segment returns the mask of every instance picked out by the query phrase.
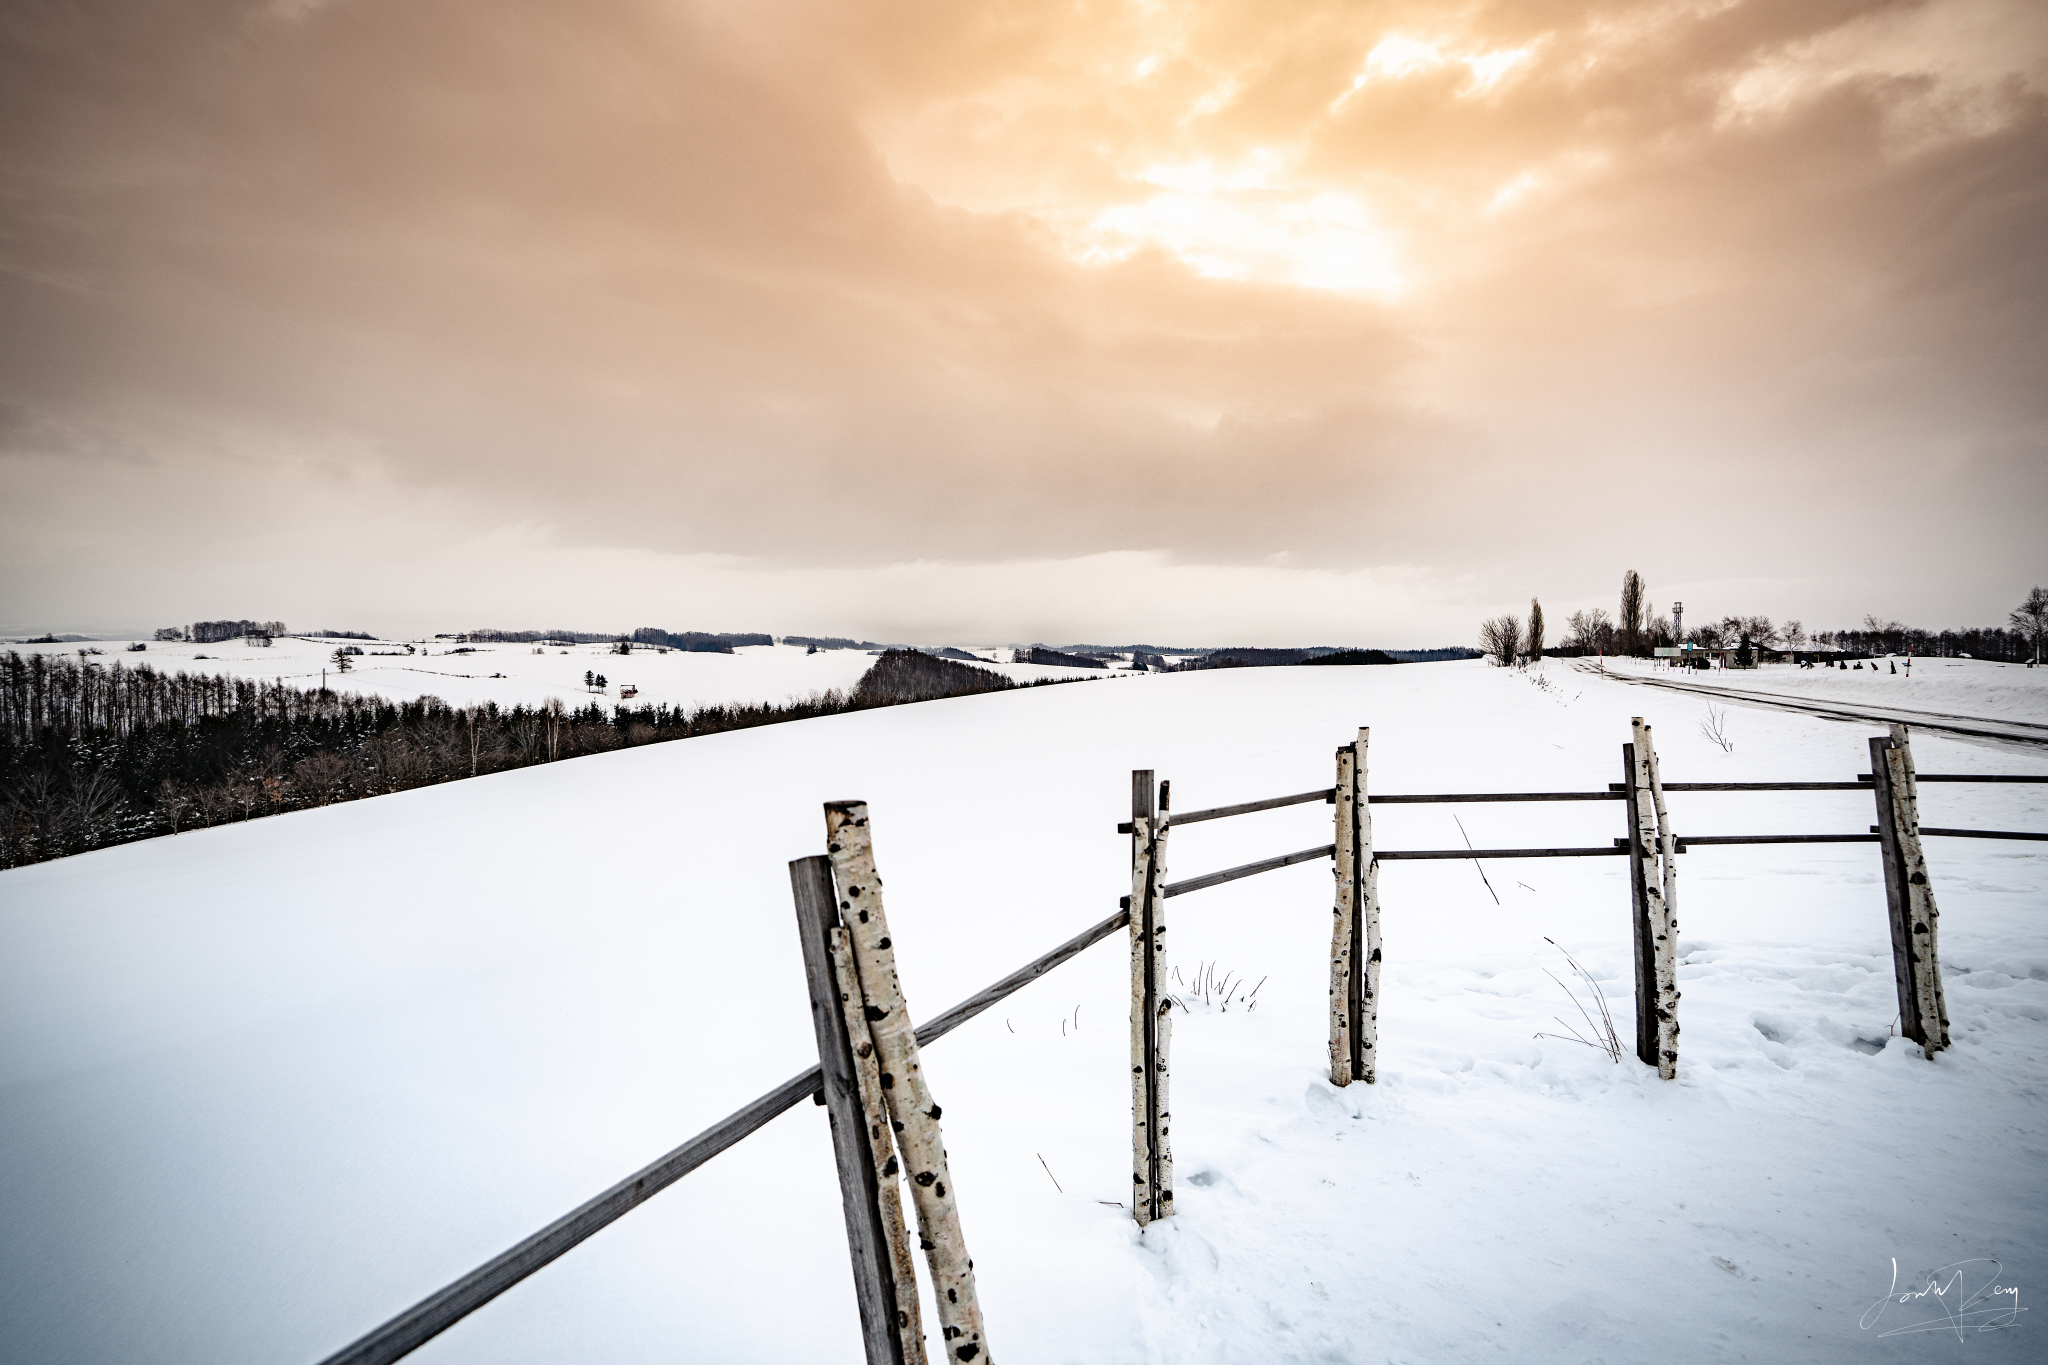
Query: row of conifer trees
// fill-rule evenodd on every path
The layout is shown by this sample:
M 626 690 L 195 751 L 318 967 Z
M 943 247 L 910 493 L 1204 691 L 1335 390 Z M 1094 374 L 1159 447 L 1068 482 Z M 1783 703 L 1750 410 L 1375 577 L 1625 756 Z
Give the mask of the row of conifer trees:
M 828 691 L 779 703 L 737 703 L 693 707 L 562 704 L 454 707 L 433 696 L 407 702 L 214 675 L 178 673 L 51 655 L 0 654 L 0 867 L 16 866 L 135 840 L 646 744 L 926 699 L 1015 687 L 999 674 L 910 651 L 890 651 L 849 691 Z

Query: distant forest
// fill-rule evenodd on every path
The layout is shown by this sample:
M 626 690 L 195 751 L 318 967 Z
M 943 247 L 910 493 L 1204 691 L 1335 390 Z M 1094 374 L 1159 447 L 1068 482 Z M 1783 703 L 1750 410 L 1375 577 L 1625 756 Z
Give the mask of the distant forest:
M 1727 615 L 1683 627 L 1678 602 L 1669 615 L 1659 612 L 1649 600 L 1647 584 L 1636 570 L 1622 575 L 1617 612 L 1612 617 L 1602 606 L 1574 612 L 1566 619 L 1562 642 L 1547 648 L 1545 618 L 1540 602 L 1532 597 L 1527 620 L 1509 613 L 1480 623 L 1483 653 L 1500 666 L 1516 666 L 1541 656 L 1575 657 L 1593 654 L 1650 657 L 1659 649 L 1688 645 L 1707 650 L 1734 649 L 1745 663 L 1759 658 L 1761 650 L 1802 657 L 1808 662 L 1866 658 L 1889 654 L 2039 663 L 2048 644 L 2048 590 L 2037 585 L 2009 615 L 2007 625 L 1933 631 L 1866 614 L 1860 627 L 1809 632 L 1800 620 L 1775 621 L 1764 615 Z
M 774 644 L 773 637 L 763 633 L 740 633 L 672 632 L 661 628 L 643 627 L 623 635 L 617 632 L 588 632 L 563 629 L 541 630 L 511 630 L 483 628 L 462 632 L 459 638 L 474 643 L 557 643 L 578 644 L 627 642 L 640 646 L 675 649 L 680 651 L 730 653 L 737 647 Z
M 826 691 L 782 704 L 741 703 L 684 709 L 659 706 L 451 706 L 435 697 L 406 702 L 257 681 L 10 651 L 0 657 L 0 867 L 18 866 L 177 831 L 319 806 L 634 746 L 922 700 L 1017 688 L 1020 684 L 988 670 L 911 651 L 882 654 L 851 691 Z
M 160 641 L 187 641 L 203 644 L 217 643 L 244 637 L 278 637 L 289 633 L 283 621 L 256 621 L 242 618 L 195 622 L 191 625 L 158 628 L 153 637 Z

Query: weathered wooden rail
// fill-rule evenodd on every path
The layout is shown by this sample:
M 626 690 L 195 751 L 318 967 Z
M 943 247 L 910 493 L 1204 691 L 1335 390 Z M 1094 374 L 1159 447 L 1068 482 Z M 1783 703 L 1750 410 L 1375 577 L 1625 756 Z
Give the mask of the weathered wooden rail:
M 1381 862 L 1589 857 L 1631 857 L 1638 1058 L 1670 1078 L 1677 1059 L 1675 960 L 1677 857 L 1695 848 L 1753 845 L 1881 844 L 1904 1033 L 1931 1052 L 1947 1045 L 1938 971 L 1932 952 L 1933 912 L 1918 841 L 1926 837 L 2048 841 L 2048 833 L 1920 827 L 1915 793 L 1918 783 L 2042 783 L 2048 775 L 1913 774 L 1904 726 L 1870 741 L 1873 771 L 1847 781 L 1663 782 L 1647 726 L 1637 717 L 1634 742 L 1623 746 L 1624 779 L 1603 791 L 1368 793 L 1363 769 L 1367 732 L 1338 752 L 1338 781 L 1333 787 L 1175 814 L 1161 808 L 1148 826 L 1138 814 L 1147 797 L 1134 795 L 1133 819 L 1117 831 L 1149 830 L 1151 860 L 1163 860 L 1164 834 L 1172 828 L 1317 802 L 1338 806 L 1334 842 L 1166 883 L 1130 928 L 1134 938 L 1163 942 L 1162 901 L 1303 863 L 1333 859 L 1339 884 L 1332 948 L 1332 1083 L 1372 1079 L 1371 1053 L 1376 1049 L 1375 976 L 1379 961 L 1376 868 Z M 1498 848 L 1387 849 L 1374 847 L 1363 812 L 1376 805 L 1492 804 L 1622 801 L 1629 833 L 1609 846 Z M 1750 793 L 1871 792 L 1880 818 L 1867 832 L 1680 835 L 1672 828 L 1664 797 L 1671 794 Z M 1163 1132 L 1170 1116 L 1158 1107 L 1169 1063 L 1155 1030 L 1142 1030 L 1136 1021 L 1165 1015 L 1161 989 L 1141 974 L 1133 977 L 1134 1074 L 1156 1077 L 1150 1091 L 1134 1089 L 1134 1129 Z M 1147 1192 L 1140 1223 L 1171 1211 L 1171 1191 L 1160 1182 L 1170 1165 L 1141 1153 L 1134 1181 Z M 1134 793 L 1151 790 L 1152 772 L 1134 773 Z M 1370 919 L 1370 949 L 1363 943 L 1355 920 Z
M 807 1098 L 823 1105 L 822 1066 L 814 1065 L 733 1112 L 640 1170 L 325 1359 L 321 1365 L 382 1365 L 400 1359 Z M 914 1030 L 920 1046 L 927 1046 L 1127 925 L 1128 911 L 1121 910 L 951 1007 Z
M 1915 792 L 1919 783 L 2042 783 L 2048 775 L 1914 774 L 1902 726 L 1870 742 L 1874 770 L 1852 782 L 1662 783 L 1646 727 L 1637 721 L 1637 742 L 1623 746 L 1625 780 L 1601 792 L 1368 794 L 1365 732 L 1338 751 L 1338 783 L 1331 788 L 1177 814 L 1168 811 L 1170 787 L 1148 770 L 1133 773 L 1132 820 L 1117 827 L 1133 839 L 1133 884 L 1118 911 L 912 1030 L 917 1047 L 926 1047 L 1120 929 L 1130 929 L 1132 964 L 1134 1213 L 1141 1224 L 1172 1214 L 1168 1051 L 1171 1002 L 1165 998 L 1165 900 L 1303 862 L 1334 859 L 1338 882 L 1332 944 L 1331 1064 L 1333 1081 L 1375 1080 L 1379 944 L 1377 866 L 1388 861 L 1630 856 L 1636 942 L 1638 1056 L 1667 1075 L 1676 1060 L 1675 990 L 1666 945 L 1675 946 L 1675 856 L 1694 846 L 1855 843 L 1882 844 L 1904 1032 L 1931 1053 L 1948 1044 L 1933 938 L 1933 902 L 1918 844 L 1922 836 L 2048 841 L 2045 833 L 1919 827 Z M 860 1105 L 855 1014 L 843 1014 L 845 928 L 835 908 L 830 860 L 812 857 L 789 865 L 822 1059 L 329 1357 L 321 1365 L 382 1365 L 399 1360 L 809 1097 L 830 1115 L 869 1365 L 915 1365 L 924 1358 L 902 1318 L 902 1257 L 888 1249 L 891 1236 L 874 1149 L 851 1139 L 873 1108 Z M 1368 814 L 1371 805 L 1623 801 L 1630 833 L 1609 846 L 1484 849 L 1377 849 Z M 1677 836 L 1662 805 L 1664 793 L 1872 791 L 1880 820 L 1866 833 Z M 1315 802 L 1336 807 L 1333 843 L 1169 883 L 1164 880 L 1166 835 L 1174 827 Z

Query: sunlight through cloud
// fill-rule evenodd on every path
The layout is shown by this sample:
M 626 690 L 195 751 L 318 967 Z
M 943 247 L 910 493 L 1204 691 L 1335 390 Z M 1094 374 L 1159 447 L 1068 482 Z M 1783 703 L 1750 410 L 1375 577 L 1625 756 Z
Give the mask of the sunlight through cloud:
M 1139 203 L 1117 206 L 1096 217 L 1083 234 L 1082 259 L 1098 263 L 1120 261 L 1147 245 L 1162 248 L 1206 277 L 1277 283 L 1318 289 L 1396 293 L 1403 285 L 1386 232 L 1375 223 L 1360 198 L 1338 191 L 1227 194 L 1188 189 L 1157 194 Z

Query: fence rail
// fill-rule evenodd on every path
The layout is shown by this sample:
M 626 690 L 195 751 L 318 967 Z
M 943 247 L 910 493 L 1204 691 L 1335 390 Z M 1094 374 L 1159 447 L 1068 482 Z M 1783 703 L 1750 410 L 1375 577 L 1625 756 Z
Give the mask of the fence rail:
M 1915 774 L 1915 783 L 2048 783 L 2048 775 L 1985 775 L 1963 774 Z M 1872 774 L 1858 774 L 1858 783 L 1867 786 L 1875 782 Z
M 1696 836 L 1676 835 L 1677 848 L 1682 851 L 1691 846 L 1783 844 L 1878 843 L 1881 837 L 1877 832 L 1870 833 Z
M 717 1122 L 688 1141 L 324 1360 L 320 1365 L 384 1365 L 400 1359 L 810 1096 L 822 1102 L 822 1068 L 814 1065 Z M 927 1046 L 1127 924 L 1128 910 L 1120 911 L 945 1011 L 915 1030 L 920 1047 Z
M 1297 794 L 1166 816 L 1161 821 L 1162 827 L 1174 827 L 1244 814 L 1314 802 L 1329 803 L 1335 799 L 1335 788 L 1327 788 Z M 1119 833 L 1131 833 L 1129 825 L 1119 826 Z
M 2048 841 L 2048 833 L 1957 829 L 1921 827 L 1918 832 L 1921 836 L 1979 838 L 2028 841 Z
M 1305 862 L 1334 857 L 1335 845 L 1331 844 L 1262 860 L 1222 871 L 1169 884 L 1165 887 L 1163 895 L 1168 898 L 1223 884 L 1268 871 Z
M 1470 859 L 1510 859 L 1514 858 L 1624 856 L 1630 851 L 1624 841 L 1619 841 L 1619 846 L 1483 849 L 1397 850 L 1374 850 L 1375 859 L 1381 861 Z
M 491 1260 L 404 1311 L 323 1361 L 321 1365 L 386 1365 L 403 1357 L 807 1098 L 825 1104 L 821 1067 L 812 1065 Z M 1881 817 L 1902 800 L 1906 815 L 1892 810 L 1892 824 L 1868 833 L 1682 836 L 1667 832 L 1657 839 L 1674 855 L 1694 846 L 1885 843 L 1887 890 L 1891 898 L 1905 1032 L 1933 1052 L 1948 1042 L 1937 986 L 1915 982 L 1928 971 L 1900 927 L 1931 920 L 1932 904 L 1909 874 L 1919 836 L 2048 841 L 2048 833 L 1917 827 L 1908 783 L 2044 783 L 2048 775 L 1912 774 L 1901 726 L 1892 738 L 1871 740 L 1872 758 L 1898 764 L 1897 774 L 1861 774 L 1852 782 L 1660 783 L 1659 793 L 1876 791 Z M 1349 771 L 1351 784 L 1169 816 L 1162 783 L 1155 824 L 1150 771 L 1134 774 L 1133 822 L 1118 826 L 1127 835 L 1144 819 L 1155 851 L 1166 828 L 1314 802 L 1336 804 L 1340 828 L 1352 810 L 1354 901 L 1377 915 L 1375 863 L 1395 861 L 1635 856 L 1638 882 L 1654 873 L 1654 850 L 1640 828 L 1609 846 L 1535 848 L 1383 850 L 1371 847 L 1369 823 L 1360 821 L 1364 805 L 1625 801 L 1642 822 L 1648 790 L 1617 782 L 1604 791 L 1369 795 L 1364 788 L 1365 730 L 1356 745 L 1340 751 L 1339 780 Z M 1130 896 L 1115 913 L 938 1015 L 914 1031 L 919 1047 L 928 1046 L 1015 992 L 1133 922 Z M 1157 901 L 1322 858 L 1346 858 L 1335 842 L 1167 884 L 1148 894 L 1148 916 L 1156 914 Z M 1156 1127 L 1155 1217 L 1170 1212 L 1170 1168 L 1162 1123 Z M 1353 981 L 1352 1026 L 1362 1039 L 1376 1033 L 1376 1011 Z M 1368 1082 L 1372 1067 L 1353 1044 L 1353 1061 Z M 1645 1029 L 1644 984 L 1638 980 L 1638 1031 Z M 1164 1090 L 1164 1042 L 1157 1046 L 1160 1098 Z M 1909 988 L 1931 994 L 1907 1009 Z M 1376 918 L 1370 956 L 1377 979 Z M 1341 759 L 1348 753 L 1358 765 L 1347 771 Z M 1659 795 L 1656 825 L 1664 819 Z

